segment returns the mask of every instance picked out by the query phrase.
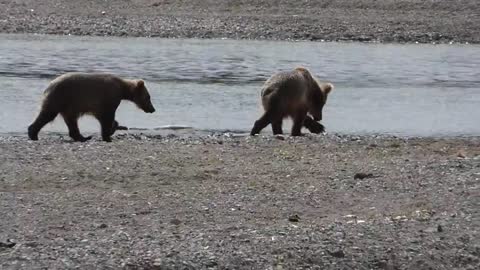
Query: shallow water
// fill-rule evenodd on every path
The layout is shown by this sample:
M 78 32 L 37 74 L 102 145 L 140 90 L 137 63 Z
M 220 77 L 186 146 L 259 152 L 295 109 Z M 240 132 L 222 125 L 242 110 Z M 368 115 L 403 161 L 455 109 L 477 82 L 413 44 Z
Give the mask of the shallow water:
M 56 76 L 69 71 L 93 71 L 110 72 L 130 78 L 145 78 L 157 110 L 156 114 L 145 114 L 130 103 L 123 102 L 116 115 L 119 122 L 130 127 L 154 129 L 166 125 L 181 125 L 190 126 L 198 130 L 229 130 L 247 132 L 262 112 L 259 97 L 260 88 L 264 80 L 273 73 L 280 70 L 287 70 L 299 65 L 308 67 L 321 79 L 333 82 L 337 88 L 332 93 L 324 110 L 324 123 L 328 131 L 352 134 L 380 133 L 413 136 L 460 135 L 480 135 L 480 46 L 470 45 L 411 45 L 254 41 L 210 40 L 191 40 L 128 38 L 73 37 L 23 35 L 0 35 L 0 133 L 24 132 L 38 111 L 40 98 L 49 81 Z M 85 133 L 98 131 L 99 127 L 96 121 L 85 116 L 80 122 L 80 127 Z M 60 117 L 44 131 L 67 131 Z

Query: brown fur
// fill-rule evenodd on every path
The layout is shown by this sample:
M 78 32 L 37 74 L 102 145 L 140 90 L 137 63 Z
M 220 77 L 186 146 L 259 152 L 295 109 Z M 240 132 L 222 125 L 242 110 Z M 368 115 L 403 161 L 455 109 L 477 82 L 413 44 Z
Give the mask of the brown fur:
M 327 97 L 333 88 L 333 84 L 319 84 L 307 69 L 299 67 L 291 71 L 276 73 L 266 81 L 261 92 L 262 104 L 265 110 L 265 112 L 261 118 L 255 122 L 251 135 L 257 134 L 269 124 L 272 124 L 272 129 L 274 134 L 282 134 L 282 122 L 284 118 L 289 117 L 293 118 L 292 136 L 300 136 L 303 125 L 313 133 L 319 133 L 324 131 L 324 127 L 319 122 L 322 118 L 322 111 L 327 99 Z
M 122 100 L 129 100 L 133 102 L 141 109 L 152 114 L 155 110 L 150 100 L 150 96 L 142 80 L 129 80 L 120 78 L 114 75 L 104 74 L 68 73 L 53 80 L 44 93 L 44 98 L 40 112 L 36 119 L 28 128 L 28 135 L 31 140 L 38 140 L 38 133 L 46 124 L 54 120 L 58 113 L 62 115 L 69 130 L 69 135 L 76 141 L 85 141 L 91 139 L 91 136 L 87 137 L 83 137 L 80 133 L 77 122 L 78 118 L 85 114 L 90 114 L 97 118 L 101 125 L 102 140 L 111 142 L 111 135 L 118 129 L 126 129 L 126 127 L 120 126 L 115 119 L 115 112 Z

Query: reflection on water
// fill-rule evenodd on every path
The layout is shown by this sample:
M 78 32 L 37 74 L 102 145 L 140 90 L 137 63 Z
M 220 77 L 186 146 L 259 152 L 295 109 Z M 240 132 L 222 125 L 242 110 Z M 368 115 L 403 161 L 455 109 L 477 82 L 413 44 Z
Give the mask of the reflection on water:
M 163 125 L 187 125 L 196 129 L 248 131 L 255 120 L 261 113 L 259 93 L 262 82 L 276 71 L 287 70 L 299 65 L 308 67 L 321 79 L 332 81 L 336 87 L 325 108 L 324 123 L 329 131 L 348 133 L 390 133 L 404 135 L 480 135 L 480 47 L 460 45 L 409 45 L 252 41 L 212 40 L 181 40 L 129 38 L 67 37 L 23 35 L 0 35 L 0 132 L 24 132 L 38 110 L 41 95 L 49 80 L 67 71 L 97 71 L 114 73 L 129 78 L 145 78 L 158 112 L 152 115 L 143 113 L 134 106 L 126 102 L 119 108 L 117 119 L 127 126 L 152 129 Z M 87 132 L 98 131 L 98 123 L 88 118 L 81 121 L 81 128 Z M 66 131 L 63 122 L 60 118 L 44 129 L 52 131 Z

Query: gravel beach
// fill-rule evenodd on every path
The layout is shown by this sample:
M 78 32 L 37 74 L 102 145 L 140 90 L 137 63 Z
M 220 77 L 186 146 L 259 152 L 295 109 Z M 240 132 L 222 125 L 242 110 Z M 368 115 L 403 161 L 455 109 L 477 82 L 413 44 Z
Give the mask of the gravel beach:
M 308 135 L 300 138 L 271 136 L 237 137 L 229 135 L 162 136 L 123 133 L 115 135 L 112 143 L 101 142 L 98 135 L 89 143 L 72 143 L 68 137 L 43 134 L 38 142 L 29 141 L 23 136 L 0 135 L 0 269 L 433 269 L 480 269 L 480 138 L 401 138 L 380 136 Z
M 129 131 L 116 133 L 112 143 L 101 142 L 98 133 L 91 142 L 74 143 L 64 134 L 40 134 L 40 141 L 29 141 L 24 134 L 0 134 L 0 269 L 338 269 L 480 269 L 480 137 L 408 138 L 369 135 L 359 136 L 337 134 L 307 135 L 303 137 L 246 136 L 175 131 L 158 134 Z M 63 1 L 57 0 L 0 0 L 0 33 L 14 33 L 181 38 L 209 38 L 422 43 L 480 43 L 480 1 L 476 0 L 359 0 L 307 0 L 303 1 L 247 0 L 238 1 L 108 0 Z
M 26 33 L 76 35 L 159 37 L 172 38 L 213 38 L 336 41 L 423 43 L 480 43 L 480 1 L 476 0 L 358 0 L 307 0 L 303 1 L 271 0 L 245 0 L 239 1 L 205 0 L 188 1 L 184 0 L 129 0 L 119 1 L 87 0 L 81 1 L 67 0 L 63 1 L 53 0 L 0 0 L 0 33 Z

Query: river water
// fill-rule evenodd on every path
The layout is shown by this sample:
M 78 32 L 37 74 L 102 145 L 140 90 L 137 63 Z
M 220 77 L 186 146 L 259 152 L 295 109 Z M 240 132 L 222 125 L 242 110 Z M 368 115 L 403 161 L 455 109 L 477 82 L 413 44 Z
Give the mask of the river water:
M 306 66 L 321 80 L 333 82 L 335 87 L 324 110 L 324 124 L 328 131 L 349 134 L 392 134 L 404 136 L 435 136 L 480 135 L 480 45 L 417 45 L 293 42 L 135 38 L 74 37 L 30 35 L 0 35 L 0 133 L 24 132 L 38 111 L 42 93 L 52 78 L 69 71 L 114 73 L 129 78 L 141 78 L 145 80 L 157 111 L 153 114 L 145 114 L 130 103 L 123 101 L 117 112 L 118 121 L 130 127 L 152 129 L 168 125 L 190 126 L 197 130 L 204 130 L 248 132 L 262 112 L 259 96 L 261 85 L 274 72 L 291 69 L 297 66 Z M 98 132 L 99 126 L 95 120 L 85 117 L 79 122 L 83 133 Z M 45 127 L 45 131 L 66 132 L 64 121 L 60 118 Z M 270 133 L 270 127 L 263 132 Z

